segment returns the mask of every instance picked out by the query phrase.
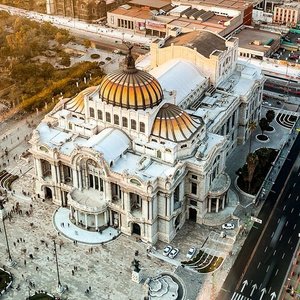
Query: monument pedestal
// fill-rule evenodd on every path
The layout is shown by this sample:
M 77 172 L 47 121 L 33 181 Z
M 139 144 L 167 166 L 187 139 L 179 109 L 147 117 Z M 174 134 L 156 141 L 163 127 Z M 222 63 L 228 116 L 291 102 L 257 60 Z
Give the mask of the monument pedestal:
M 141 277 L 141 272 L 132 271 L 132 281 L 138 283 L 140 283 L 142 278 Z

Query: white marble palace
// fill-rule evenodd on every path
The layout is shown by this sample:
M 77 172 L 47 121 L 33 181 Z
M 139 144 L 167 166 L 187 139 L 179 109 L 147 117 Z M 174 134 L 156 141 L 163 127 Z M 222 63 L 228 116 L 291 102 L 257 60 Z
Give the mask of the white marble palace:
M 261 109 L 263 77 L 259 69 L 244 62 L 238 62 L 238 40 L 234 38 L 227 40 L 211 32 L 204 31 L 196 33 L 192 32 L 169 40 L 165 46 L 160 48 L 157 42 L 151 45 L 150 55 L 136 66 L 130 50 L 125 59 L 124 67 L 105 76 L 100 85 L 88 88 L 71 99 L 66 99 L 63 104 L 58 104 L 44 119 L 33 133 L 31 141 L 35 172 L 35 190 L 41 199 L 50 199 L 57 205 L 69 208 L 71 221 L 90 230 L 100 230 L 107 226 L 114 226 L 127 235 L 137 234 L 144 241 L 155 244 L 158 240 L 170 242 L 187 219 L 203 224 L 206 214 L 217 213 L 227 206 L 230 177 L 224 171 L 226 158 L 238 144 L 244 143 L 249 136 L 248 123 L 259 118 Z

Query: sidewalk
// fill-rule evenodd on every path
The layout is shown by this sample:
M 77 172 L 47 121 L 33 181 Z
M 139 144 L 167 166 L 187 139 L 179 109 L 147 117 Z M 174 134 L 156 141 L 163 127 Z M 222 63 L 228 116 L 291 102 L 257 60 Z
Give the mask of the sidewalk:
M 300 299 L 300 246 L 298 242 L 298 246 L 295 252 L 290 267 L 287 274 L 285 282 L 280 295 L 279 300 L 291 300 Z

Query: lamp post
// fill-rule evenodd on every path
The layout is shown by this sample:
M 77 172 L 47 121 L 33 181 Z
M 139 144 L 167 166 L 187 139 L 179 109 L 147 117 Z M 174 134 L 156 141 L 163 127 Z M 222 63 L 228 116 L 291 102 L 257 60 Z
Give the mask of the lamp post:
M 54 251 L 56 262 L 57 275 L 58 285 L 58 292 L 62 293 L 63 291 L 62 286 L 60 280 L 59 270 L 58 261 L 57 255 L 56 242 L 57 241 L 53 240 L 54 244 Z

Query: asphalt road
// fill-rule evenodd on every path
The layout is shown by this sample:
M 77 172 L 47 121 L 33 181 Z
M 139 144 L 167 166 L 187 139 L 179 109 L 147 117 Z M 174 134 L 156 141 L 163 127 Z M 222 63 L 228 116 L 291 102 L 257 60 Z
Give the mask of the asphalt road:
M 291 260 L 299 239 L 298 234 L 300 231 L 300 167 L 300 158 L 299 154 L 300 144 L 300 136 L 299 134 L 284 164 L 258 217 L 258 218 L 264 221 L 262 225 L 256 223 L 250 232 L 248 237 L 218 296 L 217 300 L 246 300 L 250 299 L 257 300 L 277 300 L 278 296 Z

